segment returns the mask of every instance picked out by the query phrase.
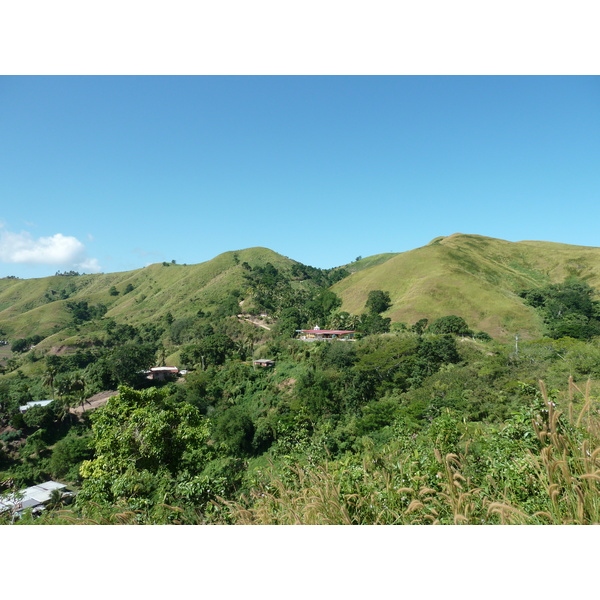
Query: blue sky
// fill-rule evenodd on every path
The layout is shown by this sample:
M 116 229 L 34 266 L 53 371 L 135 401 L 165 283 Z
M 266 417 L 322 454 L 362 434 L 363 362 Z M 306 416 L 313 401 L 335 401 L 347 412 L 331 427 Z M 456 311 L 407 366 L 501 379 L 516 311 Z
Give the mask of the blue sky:
M 393 76 L 191 76 L 187 77 L 5 76 L 0 77 L 0 276 L 41 277 L 62 270 L 105 272 L 129 270 L 165 260 L 191 264 L 206 261 L 225 251 L 262 245 L 306 264 L 326 268 L 348 263 L 360 255 L 406 251 L 425 244 L 435 237 L 462 231 L 515 241 L 529 239 L 600 247 L 598 231 L 600 188 L 600 81 L 599 77 Z

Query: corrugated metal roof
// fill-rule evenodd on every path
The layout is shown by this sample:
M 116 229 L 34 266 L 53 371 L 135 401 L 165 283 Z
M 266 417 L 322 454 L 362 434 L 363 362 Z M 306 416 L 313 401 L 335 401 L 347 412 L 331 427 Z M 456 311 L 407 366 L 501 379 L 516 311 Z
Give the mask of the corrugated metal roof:
M 52 402 L 53 402 L 53 399 L 49 399 L 47 400 L 35 401 L 31 401 L 22 406 L 19 407 L 20 411 L 24 411 L 34 406 L 46 406 Z
M 53 490 L 58 489 L 62 489 L 66 487 L 66 485 L 53 481 L 49 481 L 44 483 L 29 487 L 18 492 L 21 499 L 16 502 L 6 499 L 2 502 L 0 502 L 0 507 L 7 509 L 12 508 L 15 504 L 19 506 L 19 510 L 23 510 L 27 508 L 33 507 L 48 501 L 50 498 Z

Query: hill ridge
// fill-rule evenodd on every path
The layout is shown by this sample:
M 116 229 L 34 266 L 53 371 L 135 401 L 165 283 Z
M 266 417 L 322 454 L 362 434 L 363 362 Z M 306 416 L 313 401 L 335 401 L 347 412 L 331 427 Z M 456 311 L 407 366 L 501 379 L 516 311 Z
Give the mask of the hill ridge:
M 538 337 L 543 329 L 540 317 L 516 295 L 520 289 L 560 282 L 569 277 L 578 277 L 598 289 L 600 285 L 600 248 L 531 240 L 514 242 L 477 234 L 457 233 L 446 236 L 438 236 L 425 245 L 405 252 L 379 254 L 357 260 L 343 267 L 350 273 L 330 288 L 342 299 L 342 310 L 355 314 L 364 312 L 366 300 L 370 291 L 378 289 L 389 292 L 392 304 L 385 314 L 395 322 L 413 323 L 422 318 L 433 319 L 451 314 L 463 317 L 473 329 L 482 330 L 499 339 L 505 339 L 517 333 L 525 337 Z M 55 275 L 40 279 L 0 279 L 0 329 L 7 336 L 51 335 L 65 329 L 69 322 L 68 302 L 87 302 L 91 305 L 106 305 L 106 315 L 125 323 L 138 324 L 158 319 L 170 313 L 178 317 L 192 316 L 200 310 L 215 310 L 227 296 L 237 291 L 243 294 L 247 288 L 243 264 L 262 266 L 269 262 L 286 272 L 295 285 L 303 285 L 301 279 L 291 277 L 292 266 L 303 264 L 263 246 L 223 252 L 208 261 L 191 265 L 156 263 L 130 271 L 75 276 Z
M 438 236 L 424 246 L 398 254 L 381 264 L 360 271 L 335 284 L 332 289 L 343 299 L 342 309 L 352 313 L 362 312 L 370 290 L 379 289 L 390 293 L 392 305 L 384 314 L 397 322 L 413 323 L 422 318 L 432 319 L 451 314 L 463 317 L 473 328 L 483 330 L 500 339 L 506 339 L 518 333 L 526 338 L 540 337 L 542 330 L 540 317 L 516 294 L 520 289 L 561 282 L 568 277 L 579 277 L 598 289 L 600 282 L 600 248 L 564 244 L 553 242 L 515 242 L 473 234 L 456 233 L 448 236 Z

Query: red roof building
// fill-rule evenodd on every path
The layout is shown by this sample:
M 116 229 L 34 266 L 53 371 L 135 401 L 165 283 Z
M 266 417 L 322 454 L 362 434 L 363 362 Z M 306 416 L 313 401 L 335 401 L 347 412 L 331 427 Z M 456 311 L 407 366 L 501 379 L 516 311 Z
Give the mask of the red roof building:
M 355 334 L 360 332 L 349 330 L 325 330 L 315 327 L 314 329 L 306 330 L 296 330 L 300 335 L 299 339 L 306 341 L 337 340 L 343 340 L 348 341 L 354 339 Z

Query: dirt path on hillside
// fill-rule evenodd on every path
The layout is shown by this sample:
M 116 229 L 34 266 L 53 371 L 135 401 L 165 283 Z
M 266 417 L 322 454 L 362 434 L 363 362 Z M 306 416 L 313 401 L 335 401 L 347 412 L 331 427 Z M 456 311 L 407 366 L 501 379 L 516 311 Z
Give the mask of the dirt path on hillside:
M 84 412 L 95 409 L 103 405 L 107 402 L 109 398 L 118 394 L 118 391 L 111 390 L 98 393 L 84 401 L 83 410 L 81 405 L 70 409 L 71 414 L 80 415 Z
M 247 317 L 243 315 L 237 315 L 239 319 L 250 323 L 256 326 L 269 330 L 271 329 L 269 326 L 265 325 L 263 321 L 254 317 Z

